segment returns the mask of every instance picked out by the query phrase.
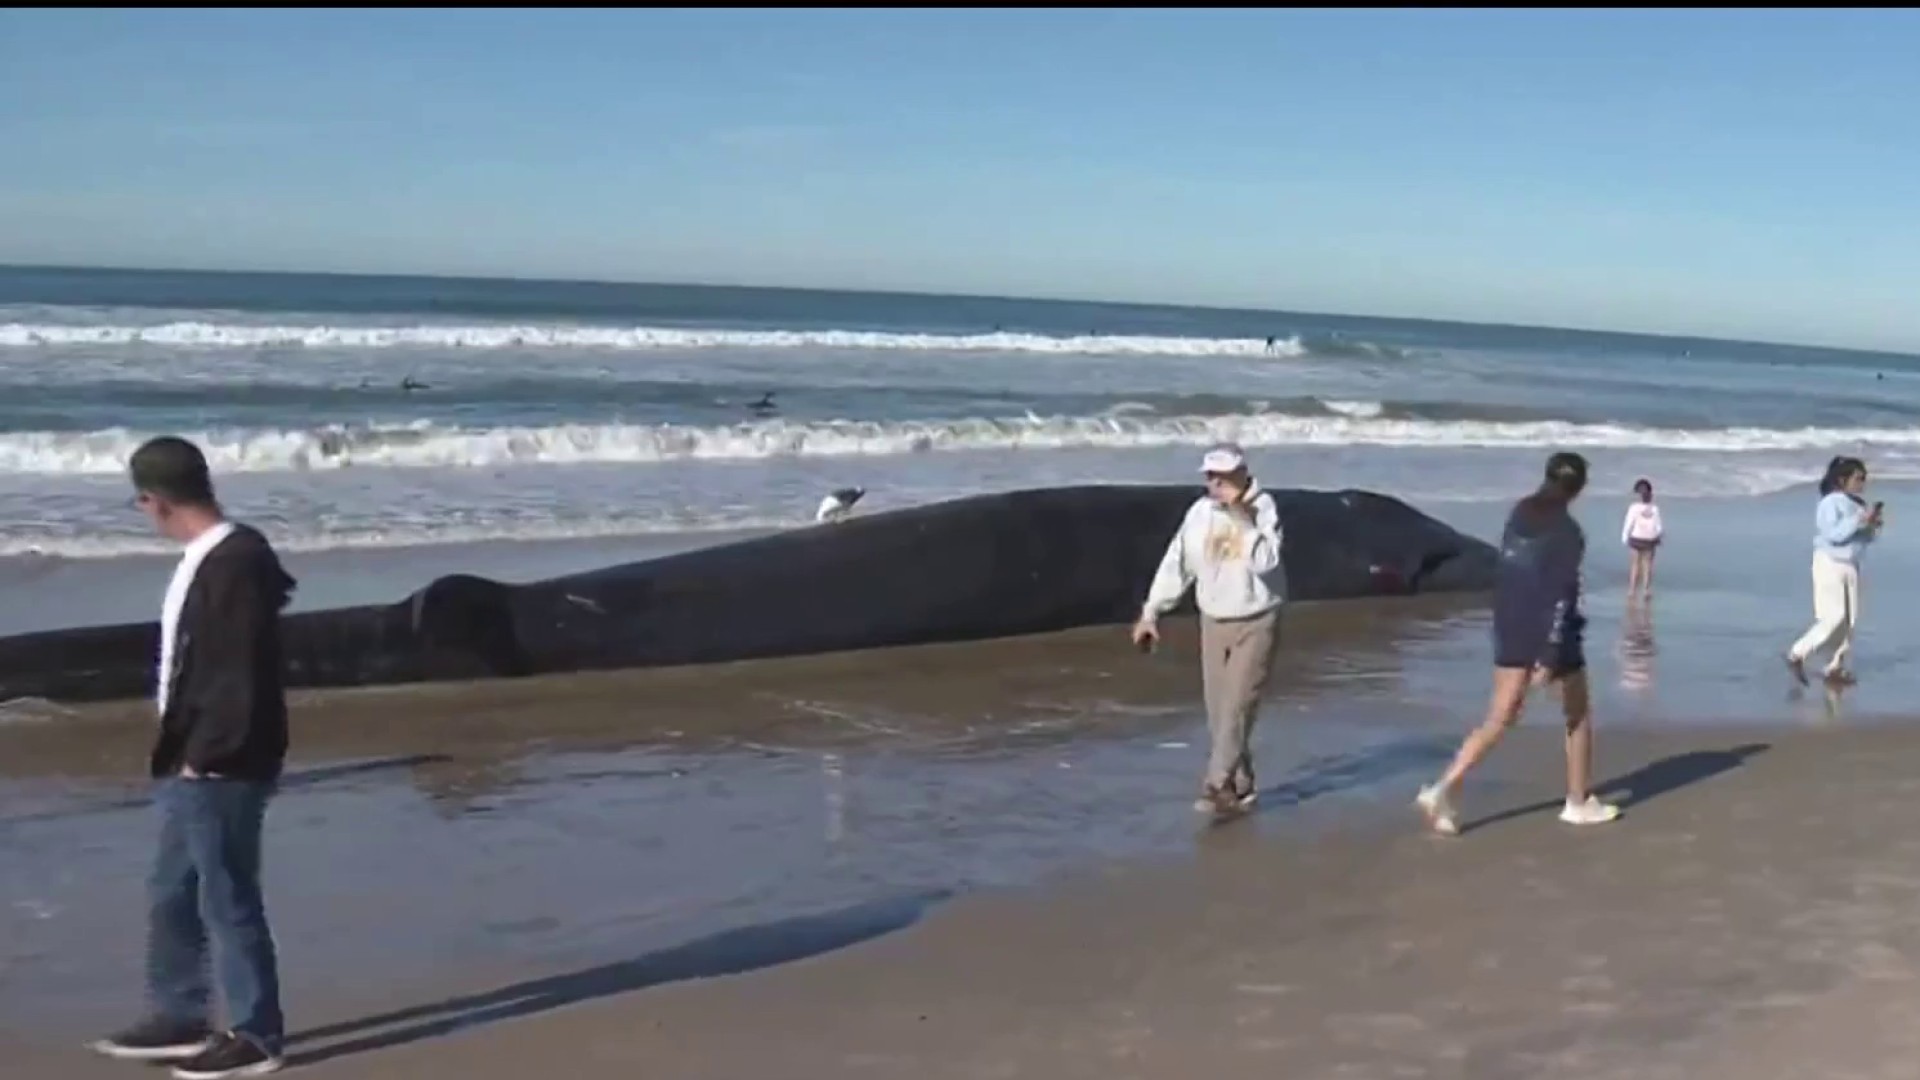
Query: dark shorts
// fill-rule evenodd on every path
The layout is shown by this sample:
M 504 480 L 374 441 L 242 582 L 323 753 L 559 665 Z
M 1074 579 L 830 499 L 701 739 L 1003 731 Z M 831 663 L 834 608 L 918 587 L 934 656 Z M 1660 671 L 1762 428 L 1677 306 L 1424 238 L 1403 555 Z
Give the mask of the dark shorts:
M 1494 662 L 1496 667 L 1528 669 L 1540 664 L 1557 677 L 1585 670 L 1584 643 L 1585 617 L 1576 611 L 1568 620 L 1559 642 L 1551 644 L 1538 626 L 1515 626 L 1512 620 L 1503 620 L 1497 611 L 1494 620 Z
M 1635 552 L 1653 552 L 1659 545 L 1660 541 L 1656 539 L 1649 540 L 1636 538 L 1628 540 L 1628 546 Z

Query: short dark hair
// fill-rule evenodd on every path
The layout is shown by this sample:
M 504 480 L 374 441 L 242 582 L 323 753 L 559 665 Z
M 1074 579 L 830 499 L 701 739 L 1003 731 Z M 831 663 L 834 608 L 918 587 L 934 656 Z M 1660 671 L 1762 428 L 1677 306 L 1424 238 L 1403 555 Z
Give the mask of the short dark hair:
M 1644 491 L 1649 494 L 1652 494 L 1653 487 L 1649 479 L 1643 478 L 1639 478 L 1633 486 L 1633 490 L 1637 493 Z
M 1563 497 L 1570 499 L 1583 491 L 1588 479 L 1588 463 L 1582 455 L 1572 452 L 1558 452 L 1549 457 L 1544 472 L 1545 485 Z
M 142 445 L 130 456 L 128 468 L 131 480 L 136 491 L 182 505 L 206 505 L 216 501 L 209 467 L 203 452 L 190 441 L 172 436 L 153 438 Z

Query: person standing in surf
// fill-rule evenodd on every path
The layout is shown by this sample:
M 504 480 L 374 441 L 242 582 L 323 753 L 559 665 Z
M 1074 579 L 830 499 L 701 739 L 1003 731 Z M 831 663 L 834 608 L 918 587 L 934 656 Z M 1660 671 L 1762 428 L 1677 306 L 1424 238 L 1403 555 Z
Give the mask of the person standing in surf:
M 1650 598 L 1652 590 L 1654 559 L 1663 534 L 1663 523 L 1660 511 L 1654 501 L 1652 483 L 1643 477 L 1634 484 L 1635 501 L 1629 505 L 1622 528 L 1622 541 L 1630 550 L 1629 601 L 1638 595 Z
M 1816 507 L 1812 575 L 1815 622 L 1789 649 L 1785 661 L 1796 681 L 1806 685 L 1805 660 L 1813 653 L 1833 643 L 1835 647 L 1824 674 L 1826 681 L 1837 686 L 1855 681 L 1847 665 L 1851 652 L 1860 599 L 1859 566 L 1867 546 L 1876 539 L 1883 524 L 1882 506 L 1876 502 L 1870 509 L 1863 497 L 1868 472 L 1862 460 L 1841 455 L 1832 459 L 1819 486 L 1821 498 Z
M 1248 809 L 1257 798 L 1251 749 L 1252 730 L 1278 643 L 1278 621 L 1286 590 L 1283 562 L 1283 534 L 1274 499 L 1254 481 L 1241 447 L 1224 443 L 1206 452 L 1201 463 L 1206 493 L 1192 504 L 1164 553 L 1131 636 L 1136 645 L 1151 649 L 1158 641 L 1157 619 L 1173 609 L 1191 587 L 1200 613 L 1203 692 L 1210 734 L 1210 753 L 1198 810 L 1222 816 Z
M 1416 802 L 1435 831 L 1450 836 L 1460 832 L 1454 801 L 1463 779 L 1521 718 L 1530 688 L 1549 684 L 1560 692 L 1565 720 L 1566 796 L 1559 820 L 1579 826 L 1615 821 L 1620 811 L 1591 794 L 1592 725 L 1590 692 L 1583 649 L 1584 617 L 1580 610 L 1581 572 L 1586 540 L 1569 507 L 1586 486 L 1589 465 L 1581 455 L 1565 452 L 1550 456 L 1540 488 L 1514 505 L 1504 530 L 1495 581 L 1493 632 L 1494 656 L 1493 683 L 1486 720 L 1465 739 L 1450 767 L 1435 783 L 1420 790 Z

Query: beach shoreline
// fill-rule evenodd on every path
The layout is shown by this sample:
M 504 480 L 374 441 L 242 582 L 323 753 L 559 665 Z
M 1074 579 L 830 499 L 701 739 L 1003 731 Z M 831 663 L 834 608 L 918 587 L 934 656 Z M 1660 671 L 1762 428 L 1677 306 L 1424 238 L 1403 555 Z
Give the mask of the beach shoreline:
M 910 349 L 786 353 L 763 344 L 531 347 L 525 362 L 352 329 L 285 364 L 269 346 L 181 345 L 182 369 L 262 388 L 258 405 L 177 410 L 142 368 L 165 343 L 110 344 L 96 360 L 146 423 L 187 431 L 219 415 L 222 498 L 277 540 L 300 587 L 293 610 L 398 602 L 449 573 L 529 581 L 729 543 L 799 519 L 834 485 L 867 484 L 864 511 L 1012 488 L 1189 478 L 1197 444 L 1242 437 L 1265 484 L 1389 492 L 1473 537 L 1496 538 L 1510 499 L 1537 483 L 1542 439 L 1591 450 L 1596 486 L 1574 509 L 1589 536 L 1585 600 L 1603 776 L 1635 778 L 1626 822 L 1601 835 L 1557 838 L 1557 721 L 1547 700 L 1468 793 L 1467 812 L 1501 819 L 1443 854 L 1405 805 L 1479 718 L 1487 688 L 1488 612 L 1478 595 L 1291 605 L 1256 745 L 1266 789 L 1251 823 L 1210 830 L 1192 814 L 1202 728 L 1192 620 L 1169 620 L 1166 648 L 1141 657 L 1117 625 L 1027 638 L 693 667 L 295 693 L 291 768 L 270 821 L 268 885 L 301 1064 L 319 1075 L 502 1075 L 552 1064 L 627 1065 L 652 1076 L 1176 1075 L 1261 1065 L 1317 1076 L 1645 1076 L 1727 1062 L 1717 1031 L 1772 1008 L 1767 971 L 1717 934 L 1805 932 L 1789 913 L 1717 898 L 1712 877 L 1772 888 L 1754 861 L 1770 804 L 1818 799 L 1811 777 L 1841 782 L 1825 756 L 1910 757 L 1909 701 L 1920 688 L 1920 611 L 1892 602 L 1920 580 L 1897 526 L 1870 562 L 1857 689 L 1841 694 L 1791 688 L 1777 653 L 1805 622 L 1809 482 L 1837 424 L 1858 419 L 1845 392 L 1802 413 L 1791 394 L 1701 361 L 1683 374 L 1744 418 L 1701 414 L 1657 356 L 1587 373 L 1574 406 L 1563 374 L 1531 371 L 1531 354 L 1303 346 L 1300 356 L 1220 357 L 967 353 L 967 385 L 948 385 Z M 72 1047 L 128 1017 L 151 824 L 141 768 L 153 718 L 142 700 L 76 708 L 26 700 L 0 711 L 0 1044 L 34 1075 L 107 1075 Z M 1 500 L 37 525 L 9 536 L 61 554 L 0 556 L 0 633 L 152 619 L 175 558 L 157 547 L 123 503 L 127 428 L 29 437 Z M 1652 474 L 1670 525 L 1653 605 L 1626 604 L 1618 524 L 1632 477 Z M 1788 964 L 1783 994 L 1813 1007 L 1861 991 L 1838 952 Z M 742 419 L 739 404 L 778 376 L 791 416 Z M 374 385 L 402 361 L 445 396 L 390 394 Z M 1791 868 L 1776 871 L 1822 912 L 1850 903 Z M 1834 873 L 1837 855 L 1800 830 L 1795 859 Z M 28 368 L 64 378 L 65 344 L 27 354 Z M 1557 933 L 1560 912 L 1585 940 L 1523 951 Z M 79 397 L 85 380 L 47 390 L 42 410 Z M 1840 950 L 1881 946 L 1820 922 Z M 1879 435 L 1906 447 L 1897 401 Z M 1919 484 L 1877 485 L 1897 509 Z M 1903 449 L 1877 475 L 1912 475 Z

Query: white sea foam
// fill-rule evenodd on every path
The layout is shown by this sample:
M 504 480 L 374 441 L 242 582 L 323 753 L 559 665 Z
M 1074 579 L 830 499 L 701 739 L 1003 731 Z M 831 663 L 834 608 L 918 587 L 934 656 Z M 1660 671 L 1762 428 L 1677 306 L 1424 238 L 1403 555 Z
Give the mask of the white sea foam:
M 1380 416 L 1383 411 L 1383 404 L 1377 401 L 1353 401 L 1327 400 L 1322 402 L 1328 410 L 1341 415 L 1359 419 L 1372 419 Z
M 786 349 L 1044 353 L 1058 354 L 1263 357 L 1298 358 L 1311 351 L 1297 336 L 1276 340 L 1270 348 L 1265 339 L 1119 335 L 1056 336 L 1013 332 L 953 334 L 842 330 L 759 330 L 545 324 L 501 325 L 424 325 L 392 326 L 307 324 L 263 325 L 193 320 L 141 325 L 118 325 L 0 322 L 0 348 L 144 345 L 199 349 L 303 348 L 360 350 L 412 348 L 495 350 L 512 348 L 625 350 Z
M 1451 421 L 1262 413 L 1243 415 L 1153 417 L 1126 415 L 980 418 L 945 421 L 766 421 L 717 426 L 623 424 L 532 427 L 457 427 L 426 422 L 303 430 L 216 430 L 192 434 L 218 472 L 276 472 L 347 468 L 473 468 L 520 464 L 650 463 L 692 460 L 721 461 L 899 455 L 992 450 L 1124 449 L 1195 445 L 1230 439 L 1251 447 L 1612 448 L 1705 452 L 1825 450 L 1850 446 L 1920 447 L 1920 428 L 1844 429 L 1684 429 L 1547 421 Z M 149 432 L 113 429 L 90 432 L 19 432 L 0 434 L 0 474 L 115 474 Z

